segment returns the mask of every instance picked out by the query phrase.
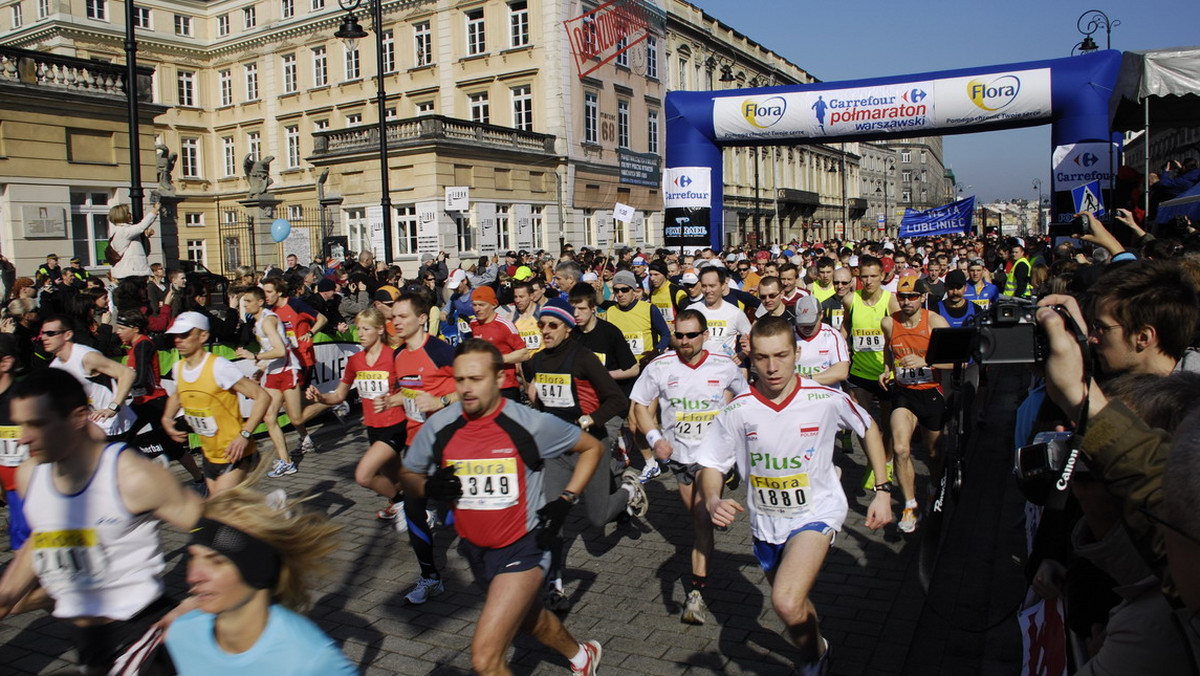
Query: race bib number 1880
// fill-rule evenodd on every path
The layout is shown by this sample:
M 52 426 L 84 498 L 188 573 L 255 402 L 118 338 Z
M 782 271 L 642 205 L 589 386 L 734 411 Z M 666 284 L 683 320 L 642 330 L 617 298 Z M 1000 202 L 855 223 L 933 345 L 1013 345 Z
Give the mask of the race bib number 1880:
M 802 516 L 809 508 L 807 501 L 807 492 L 809 488 L 809 480 L 806 472 L 793 475 L 778 477 L 751 475 L 749 485 L 757 511 L 763 515 L 784 518 L 794 518 Z

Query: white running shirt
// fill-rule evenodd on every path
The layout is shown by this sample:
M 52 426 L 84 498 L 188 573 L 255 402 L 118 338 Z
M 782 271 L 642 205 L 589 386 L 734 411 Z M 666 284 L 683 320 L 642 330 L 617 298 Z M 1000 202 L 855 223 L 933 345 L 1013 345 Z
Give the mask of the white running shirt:
M 819 330 L 810 338 L 797 337 L 797 371 L 803 378 L 810 378 L 814 375 L 824 372 L 837 363 L 850 360 L 847 343 L 842 335 L 828 324 L 822 323 Z
M 806 524 L 821 521 L 840 531 L 848 510 L 848 503 L 833 464 L 835 437 L 839 429 L 850 429 L 861 438 L 873 423 L 869 414 L 844 393 L 801 377 L 792 395 L 776 406 L 755 389 L 735 399 L 717 415 L 701 444 L 697 457 L 698 464 L 725 472 L 736 465 L 746 484 L 748 508 L 752 532 L 755 538 L 774 544 L 785 544 L 791 532 Z
M 675 351 L 671 350 L 651 361 L 635 382 L 629 399 L 636 403 L 648 406 L 658 398 L 663 434 L 673 446 L 672 459 L 683 464 L 695 464 L 696 452 L 708 427 L 725 404 L 724 395 L 728 390 L 735 397 L 748 391 L 748 385 L 739 367 L 727 356 L 707 353 L 696 366 L 692 366 L 682 360 Z
M 706 318 L 709 332 L 709 339 L 705 341 L 704 348 L 713 354 L 721 354 L 732 357 L 739 351 L 738 340 L 740 336 L 750 333 L 751 326 L 747 317 L 737 306 L 723 300 L 716 308 L 710 308 L 703 302 L 688 306 L 690 310 L 695 309 L 701 312 Z

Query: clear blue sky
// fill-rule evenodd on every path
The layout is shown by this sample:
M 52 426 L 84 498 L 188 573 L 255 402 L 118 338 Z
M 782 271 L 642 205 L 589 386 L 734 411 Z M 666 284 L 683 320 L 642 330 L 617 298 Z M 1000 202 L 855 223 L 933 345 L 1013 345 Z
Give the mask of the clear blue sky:
M 901 3 L 864 0 L 857 2 L 813 2 L 809 0 L 689 0 L 709 14 L 826 82 L 1066 57 L 1081 39 L 1075 20 L 1088 9 L 1099 9 L 1121 24 L 1112 29 L 1112 48 L 1122 50 L 1143 50 L 1200 44 L 1200 0 L 1127 0 L 1105 4 L 1057 0 L 1009 0 L 1002 2 L 919 0 Z M 981 200 L 1035 197 L 1031 181 L 1039 177 L 1048 189 L 1051 151 L 1049 126 L 945 137 L 946 162 L 954 169 L 959 185 L 970 185 Z M 1093 36 L 1102 49 L 1105 41 L 1103 28 Z

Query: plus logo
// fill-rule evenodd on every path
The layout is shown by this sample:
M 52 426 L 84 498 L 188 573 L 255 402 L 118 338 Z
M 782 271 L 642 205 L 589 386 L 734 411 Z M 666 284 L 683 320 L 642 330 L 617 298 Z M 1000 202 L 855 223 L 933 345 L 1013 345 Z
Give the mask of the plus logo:
M 686 175 L 682 175 L 675 178 L 673 182 L 676 186 L 681 188 L 685 188 L 692 184 L 692 179 Z

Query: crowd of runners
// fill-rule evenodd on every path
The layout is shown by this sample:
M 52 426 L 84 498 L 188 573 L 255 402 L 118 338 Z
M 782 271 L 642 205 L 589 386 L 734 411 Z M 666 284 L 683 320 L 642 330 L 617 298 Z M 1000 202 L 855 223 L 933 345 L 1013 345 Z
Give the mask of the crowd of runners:
M 14 556 L 0 580 L 0 616 L 45 607 L 70 624 L 84 673 L 107 673 L 115 662 L 128 673 L 171 659 L 180 674 L 249 673 L 250 668 L 289 673 L 352 673 L 355 668 L 301 611 L 337 530 L 324 517 L 271 487 L 276 478 L 296 473 L 315 445 L 305 426 L 326 410 L 357 401 L 368 440 L 354 473 L 356 483 L 380 497 L 366 517 L 388 522 L 407 538 L 421 573 L 404 595 L 409 604 L 422 605 L 447 589 L 435 561 L 451 523 L 484 599 L 469 650 L 477 674 L 508 674 L 508 652 L 518 632 L 530 633 L 579 674 L 599 673 L 602 644 L 573 636 L 557 611 L 567 610 L 564 528 L 594 528 L 643 517 L 652 509 L 644 485 L 671 475 L 691 521 L 693 541 L 682 623 L 711 622 L 706 588 L 719 532 L 747 513 L 755 556 L 772 588 L 771 603 L 793 645 L 796 674 L 826 674 L 833 651 L 811 599 L 817 576 L 851 509 L 834 454 L 861 450 L 873 496 L 864 516 L 867 528 L 917 532 L 933 492 L 914 472 L 914 448 L 925 455 L 936 480 L 951 363 L 930 363 L 925 355 L 938 328 L 970 326 L 997 301 L 1061 293 L 1085 275 L 1086 253 L 1044 241 L 991 236 L 804 242 L 721 251 L 654 250 L 515 252 L 449 271 L 442 257 L 428 257 L 411 280 L 387 267 L 330 266 L 312 280 L 287 280 L 282 269 L 238 288 L 231 302 L 246 339 L 224 357 L 214 354 L 214 312 L 174 311 L 163 334 L 179 358 L 163 378 L 145 312 L 117 311 L 112 323 L 128 354 L 123 363 L 75 339 L 87 330 L 60 313 L 41 316 L 35 352 L 49 368 L 20 363 L 21 335 L 0 334 L 0 455 Z M 312 337 L 330 321 L 298 298 L 306 288 L 327 290 L 361 349 L 350 357 L 336 386 L 318 388 Z M 159 522 L 189 533 L 188 599 L 166 598 Z M 158 447 L 191 477 L 191 489 L 149 456 Z M 1115 248 L 1092 234 L 1087 247 Z M 1090 321 L 1092 338 L 1112 328 Z M 567 518 L 579 502 L 587 520 Z

